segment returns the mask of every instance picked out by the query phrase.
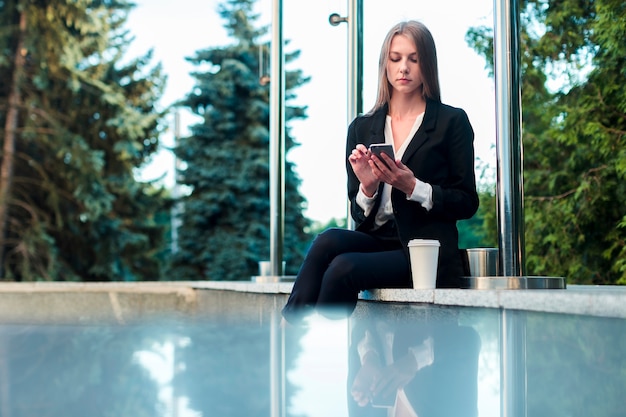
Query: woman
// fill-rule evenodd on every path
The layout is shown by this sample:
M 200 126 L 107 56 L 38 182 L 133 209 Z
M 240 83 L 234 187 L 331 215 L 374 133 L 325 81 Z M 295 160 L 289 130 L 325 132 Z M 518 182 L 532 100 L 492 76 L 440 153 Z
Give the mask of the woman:
M 395 25 L 386 36 L 380 53 L 378 94 L 375 105 L 369 113 L 358 117 L 349 125 L 346 152 L 347 156 L 348 194 L 356 230 L 331 228 L 317 236 L 304 260 L 282 315 L 289 322 L 298 322 L 304 313 L 314 308 L 330 318 L 352 313 L 360 290 L 379 288 L 408 288 L 412 286 L 407 244 L 413 238 L 436 239 L 441 243 L 436 287 L 459 287 L 463 269 L 458 244 L 457 220 L 471 218 L 479 206 L 474 170 L 473 131 L 465 111 L 441 103 L 435 43 L 429 31 L 421 22 L 407 21 Z M 377 156 L 370 153 L 369 146 L 376 143 L 393 144 L 395 160 L 385 155 Z

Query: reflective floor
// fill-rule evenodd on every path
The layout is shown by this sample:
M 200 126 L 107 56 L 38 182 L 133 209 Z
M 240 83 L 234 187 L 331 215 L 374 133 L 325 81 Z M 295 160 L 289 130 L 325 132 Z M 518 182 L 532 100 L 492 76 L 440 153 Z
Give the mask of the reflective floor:
M 431 307 L 373 303 L 360 305 L 350 320 L 329 320 L 317 315 L 307 318 L 303 327 L 281 327 L 278 313 L 271 318 L 243 317 L 234 311 L 231 319 L 217 318 L 152 319 L 124 325 L 30 325 L 5 323 L 0 325 L 0 417 L 53 417 L 256 416 L 270 417 L 365 416 L 502 416 L 504 410 L 514 410 L 507 415 L 611 417 L 624 416 L 626 385 L 626 320 L 520 312 L 503 316 L 499 310 Z

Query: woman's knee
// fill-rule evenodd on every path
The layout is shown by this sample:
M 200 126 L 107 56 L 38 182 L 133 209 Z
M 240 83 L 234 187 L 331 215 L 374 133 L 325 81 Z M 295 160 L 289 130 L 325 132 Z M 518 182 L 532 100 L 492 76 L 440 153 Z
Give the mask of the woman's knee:
M 319 252 L 328 254 L 336 252 L 341 245 L 342 241 L 341 236 L 343 229 L 332 228 L 324 231 L 317 235 L 312 244 L 310 251 Z
M 323 285 L 333 288 L 345 288 L 349 287 L 358 265 L 350 255 L 342 254 L 335 257 L 329 265 L 323 278 Z

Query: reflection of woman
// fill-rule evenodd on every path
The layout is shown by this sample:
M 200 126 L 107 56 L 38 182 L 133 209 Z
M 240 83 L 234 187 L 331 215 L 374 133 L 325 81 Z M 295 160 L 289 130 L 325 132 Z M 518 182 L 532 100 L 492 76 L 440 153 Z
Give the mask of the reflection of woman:
M 356 118 L 348 128 L 347 155 L 348 194 L 356 230 L 329 228 L 315 239 L 302 265 L 283 314 L 287 320 L 297 320 L 296 315 L 304 309 L 316 307 L 338 307 L 342 315 L 353 310 L 360 290 L 375 288 L 411 287 L 410 268 L 406 246 L 409 240 L 415 238 L 437 239 L 441 243 L 437 287 L 458 287 L 463 271 L 458 246 L 457 220 L 471 217 L 478 208 L 474 169 L 473 132 L 465 111 L 441 103 L 440 96 L 435 43 L 428 29 L 419 22 L 410 21 L 397 24 L 389 31 L 380 53 L 378 97 L 372 111 Z M 372 155 L 368 148 L 372 143 L 385 143 L 393 145 L 395 160 L 383 155 L 382 159 Z M 335 310 L 324 309 L 331 315 Z
M 478 361 L 481 343 L 477 332 L 471 327 L 461 326 L 454 322 L 437 320 L 429 324 L 410 318 L 403 322 L 384 317 L 374 320 L 352 320 L 352 343 L 350 349 L 350 371 L 348 388 L 350 392 L 349 409 L 351 417 L 476 417 L 478 413 L 477 399 Z
M 391 415 L 410 415 L 411 405 L 404 390 L 405 385 L 409 383 L 414 378 L 418 371 L 432 364 L 434 358 L 433 345 L 433 338 L 429 335 L 412 346 L 408 346 L 402 354 L 394 355 L 393 348 L 395 336 L 395 329 L 391 327 L 384 321 L 377 321 L 376 325 L 366 330 L 358 342 L 357 349 L 360 367 L 354 378 L 350 392 L 355 403 L 361 407 L 371 405 L 376 408 L 388 408 L 392 409 Z M 411 337 L 417 337 L 413 333 Z

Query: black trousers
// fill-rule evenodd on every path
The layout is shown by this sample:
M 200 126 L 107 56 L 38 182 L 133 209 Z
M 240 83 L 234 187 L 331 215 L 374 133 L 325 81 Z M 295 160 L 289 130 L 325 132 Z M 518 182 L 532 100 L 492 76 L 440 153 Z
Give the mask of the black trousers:
M 313 242 L 298 273 L 289 300 L 281 312 L 288 322 L 299 322 L 302 316 L 314 309 L 323 315 L 332 318 L 340 318 L 350 314 L 354 310 L 360 290 L 379 288 L 408 288 L 412 285 L 409 262 L 406 253 L 399 240 L 346 229 L 331 228 L 318 235 Z

